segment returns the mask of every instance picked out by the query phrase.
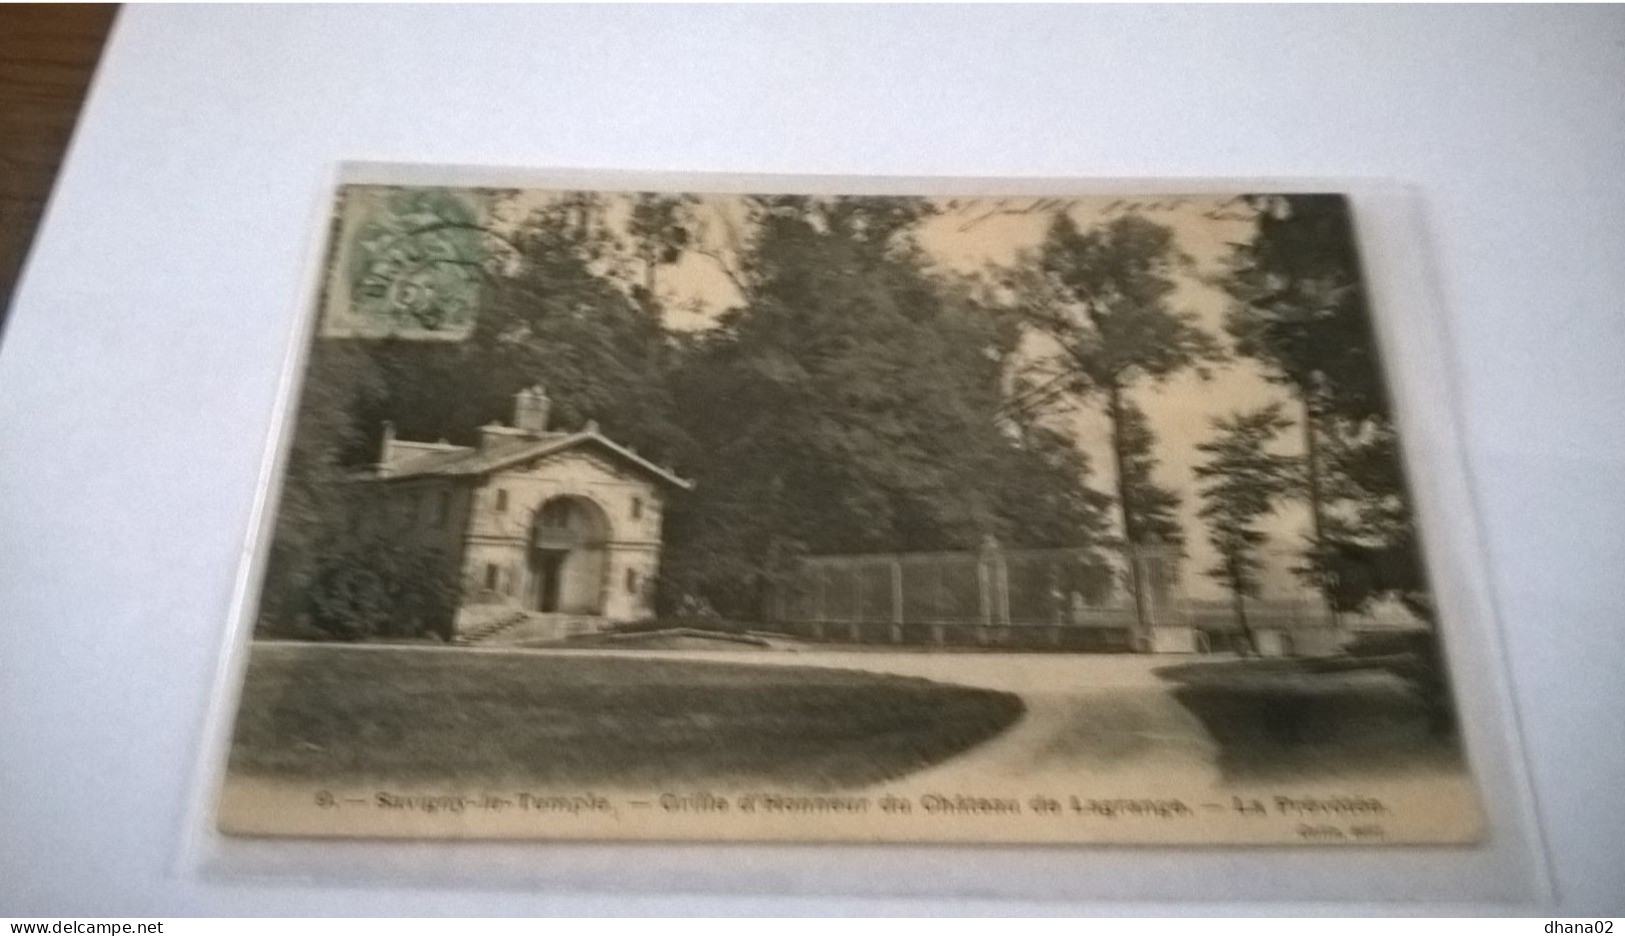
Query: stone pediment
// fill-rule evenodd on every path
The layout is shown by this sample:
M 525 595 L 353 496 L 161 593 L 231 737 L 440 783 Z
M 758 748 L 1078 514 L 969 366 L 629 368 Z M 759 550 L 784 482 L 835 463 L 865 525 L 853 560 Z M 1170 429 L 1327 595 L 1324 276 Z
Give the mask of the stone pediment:
M 580 450 L 572 450 L 544 455 L 496 473 L 509 474 L 517 473 L 535 475 L 555 474 L 562 470 L 574 472 L 591 472 L 622 480 L 632 477 L 631 473 L 608 459 Z
M 536 470 L 557 470 L 559 457 L 583 458 L 582 466 L 618 478 L 635 475 L 685 490 L 692 489 L 692 483 L 601 435 L 595 427 L 584 431 L 566 435 L 552 435 L 527 440 L 520 438 L 491 449 L 454 449 L 441 454 L 430 454 L 388 474 L 389 479 L 416 477 L 476 477 L 503 472 L 531 470 L 526 466 L 536 465 Z

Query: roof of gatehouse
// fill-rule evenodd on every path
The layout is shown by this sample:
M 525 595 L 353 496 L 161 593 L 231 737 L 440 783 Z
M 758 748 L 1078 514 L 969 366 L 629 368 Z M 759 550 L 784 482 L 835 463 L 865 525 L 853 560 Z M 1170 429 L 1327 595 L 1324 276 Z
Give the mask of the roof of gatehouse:
M 448 478 L 466 478 L 488 475 L 511 467 L 579 448 L 590 448 L 657 480 L 683 490 L 692 490 L 693 483 L 604 436 L 593 422 L 582 430 L 572 433 L 551 432 L 538 434 L 511 430 L 493 437 L 488 426 L 487 441 L 477 448 L 438 443 L 394 442 L 395 447 L 418 450 L 380 466 L 373 478 L 379 480 L 395 480 L 439 477 Z

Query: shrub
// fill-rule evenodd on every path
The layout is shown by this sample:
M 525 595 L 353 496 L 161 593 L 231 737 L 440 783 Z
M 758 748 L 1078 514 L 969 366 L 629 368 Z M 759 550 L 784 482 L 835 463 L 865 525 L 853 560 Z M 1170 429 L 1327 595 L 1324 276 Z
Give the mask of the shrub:
M 438 637 L 450 640 L 461 591 L 454 561 L 443 551 L 377 537 L 351 543 L 319 555 L 301 600 L 311 625 L 335 637 L 343 639 Z

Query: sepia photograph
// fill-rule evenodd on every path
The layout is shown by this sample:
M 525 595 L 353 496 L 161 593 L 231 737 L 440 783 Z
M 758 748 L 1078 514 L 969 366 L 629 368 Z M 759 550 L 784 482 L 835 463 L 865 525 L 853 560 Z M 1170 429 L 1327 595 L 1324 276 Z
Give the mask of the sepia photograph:
M 1338 192 L 935 197 L 346 185 L 336 192 L 314 318 L 278 479 L 217 817 L 223 833 L 261 836 L 756 841 L 1356 845 L 1479 842 L 1484 821 L 1461 738 L 1441 635 L 1349 199 Z

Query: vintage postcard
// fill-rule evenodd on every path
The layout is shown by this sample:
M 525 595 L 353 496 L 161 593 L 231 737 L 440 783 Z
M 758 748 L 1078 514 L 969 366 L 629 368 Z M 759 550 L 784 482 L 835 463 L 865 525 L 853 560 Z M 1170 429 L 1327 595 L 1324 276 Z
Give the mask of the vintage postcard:
M 323 284 L 254 617 L 255 629 L 219 803 L 221 831 L 254 836 L 815 841 L 1346 845 L 1479 842 L 1484 818 L 1464 753 L 1348 200 L 1337 193 L 1016 197 L 760 195 L 347 185 L 337 195 Z

